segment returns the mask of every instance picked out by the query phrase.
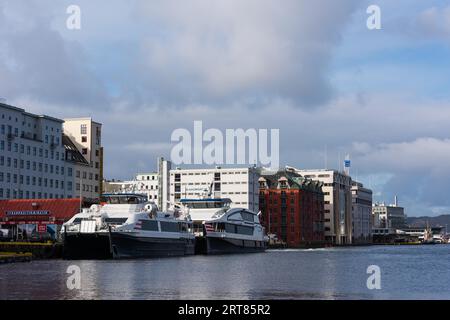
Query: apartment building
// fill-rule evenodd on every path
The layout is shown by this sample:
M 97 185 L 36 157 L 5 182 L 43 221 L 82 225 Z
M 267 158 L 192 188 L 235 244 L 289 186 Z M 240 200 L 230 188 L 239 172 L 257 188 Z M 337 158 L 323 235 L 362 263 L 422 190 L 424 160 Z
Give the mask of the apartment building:
M 65 160 L 65 151 L 62 140 L 63 120 L 44 115 L 38 115 L 27 112 L 23 109 L 12 106 L 4 103 L 0 103 L 0 199 L 69 198 L 73 197 L 73 189 L 70 181 L 72 180 L 67 174 L 67 164 Z
M 325 232 L 325 238 L 327 242 L 331 244 L 342 245 L 351 244 L 353 236 L 352 233 L 352 198 L 351 191 L 352 181 L 351 177 L 344 173 L 336 170 L 321 169 L 315 170 L 304 170 L 288 167 L 291 170 L 301 175 L 305 178 L 319 181 L 323 183 L 322 190 L 324 194 L 325 220 L 324 218 Z
M 98 200 L 102 189 L 103 173 L 103 150 L 101 142 L 101 133 L 102 125 L 88 117 L 86 118 L 78 118 L 64 119 L 63 128 L 63 132 L 81 154 L 88 164 L 78 161 L 73 162 L 74 168 L 74 191 L 77 196 L 81 196 L 86 202 L 94 202 Z
M 181 169 L 179 168 L 170 170 L 169 179 L 169 203 L 177 203 L 180 199 L 187 198 L 201 198 L 207 196 L 217 198 L 230 198 L 232 202 L 232 207 L 237 207 L 246 208 L 255 212 L 259 212 L 259 194 L 258 185 L 259 173 L 256 168 L 225 168 L 218 167 L 211 169 Z
M 363 184 L 353 180 L 351 189 L 352 197 L 352 227 L 353 243 L 358 244 L 364 244 L 372 242 L 372 190 L 364 187 Z

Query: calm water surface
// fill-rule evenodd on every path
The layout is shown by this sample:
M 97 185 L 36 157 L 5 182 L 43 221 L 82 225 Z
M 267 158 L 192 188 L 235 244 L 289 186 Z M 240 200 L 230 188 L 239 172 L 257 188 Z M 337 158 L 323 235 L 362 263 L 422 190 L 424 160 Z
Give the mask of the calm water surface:
M 265 253 L 221 256 L 198 256 L 144 260 L 106 261 L 77 261 L 49 260 L 24 263 L 0 265 L 0 299 L 450 299 L 450 245 L 438 245 L 434 246 L 383 246 L 302 250 L 270 250 Z M 366 272 L 368 265 L 378 265 L 381 269 L 381 290 L 368 290 L 366 284 L 368 276 Z M 67 267 L 74 264 L 81 268 L 81 290 L 67 290 Z

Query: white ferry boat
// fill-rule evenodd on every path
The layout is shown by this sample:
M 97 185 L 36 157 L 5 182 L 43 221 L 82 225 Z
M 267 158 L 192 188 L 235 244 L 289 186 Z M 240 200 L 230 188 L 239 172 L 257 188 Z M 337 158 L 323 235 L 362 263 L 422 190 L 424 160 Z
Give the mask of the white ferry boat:
M 61 230 L 64 244 L 63 255 L 65 259 L 76 259 L 141 258 L 190 255 L 195 253 L 195 239 L 192 222 L 187 215 L 178 216 L 180 212 L 159 212 L 155 204 L 147 201 L 146 196 L 134 194 L 104 194 L 100 205 L 94 205 L 77 214 L 64 224 Z
M 259 215 L 247 209 L 241 208 L 230 208 L 231 200 L 227 198 L 222 199 L 181 199 L 180 201 L 185 211 L 191 218 L 194 223 L 194 232 L 196 236 L 196 252 L 206 254 L 244 253 L 255 252 L 261 252 L 266 250 L 268 239 L 265 235 L 265 231 L 259 220 Z

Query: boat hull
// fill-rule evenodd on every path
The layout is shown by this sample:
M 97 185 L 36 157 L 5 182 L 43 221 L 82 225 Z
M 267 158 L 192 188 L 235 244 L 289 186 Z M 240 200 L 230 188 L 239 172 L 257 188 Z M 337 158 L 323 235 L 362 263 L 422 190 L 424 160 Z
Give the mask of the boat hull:
M 113 258 L 110 245 L 110 239 L 108 233 L 64 233 L 63 258 L 66 259 L 108 259 Z
M 229 238 L 225 238 L 211 237 L 206 236 L 206 240 L 205 253 L 209 255 L 222 254 L 247 253 L 253 253 L 264 252 L 266 249 L 266 241 L 250 240 L 245 240 Z
M 113 257 L 118 259 L 131 258 L 141 258 L 164 257 L 192 255 L 195 253 L 195 239 L 179 238 L 177 239 L 173 238 L 165 238 L 143 237 L 121 233 L 111 233 L 111 237 Z
M 179 256 L 189 255 L 194 254 L 195 246 L 195 240 L 183 238 L 165 238 L 145 237 L 115 232 L 109 233 L 95 233 L 89 234 L 83 233 L 65 234 L 64 239 L 64 250 L 63 257 L 66 259 L 118 259 L 149 258 Z

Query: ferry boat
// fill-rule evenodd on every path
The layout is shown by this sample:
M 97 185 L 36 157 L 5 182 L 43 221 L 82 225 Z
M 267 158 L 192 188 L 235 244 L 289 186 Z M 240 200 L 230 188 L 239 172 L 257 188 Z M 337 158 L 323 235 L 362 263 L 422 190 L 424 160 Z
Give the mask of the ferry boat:
M 147 196 L 135 194 L 104 194 L 101 201 L 101 205 L 94 205 L 77 214 L 64 224 L 61 231 L 63 239 L 63 257 L 67 259 L 98 259 L 143 258 L 190 255 L 195 253 L 195 237 L 193 233 L 193 224 L 189 217 L 178 211 L 168 212 L 160 212 L 155 204 L 147 201 Z
M 265 231 L 259 220 L 259 215 L 247 209 L 241 208 L 230 208 L 231 200 L 226 197 L 221 199 L 181 199 L 180 202 L 183 208 L 192 219 L 194 223 L 194 233 L 196 236 L 196 253 L 207 254 L 241 253 L 262 252 L 266 250 L 268 239 L 265 235 Z

